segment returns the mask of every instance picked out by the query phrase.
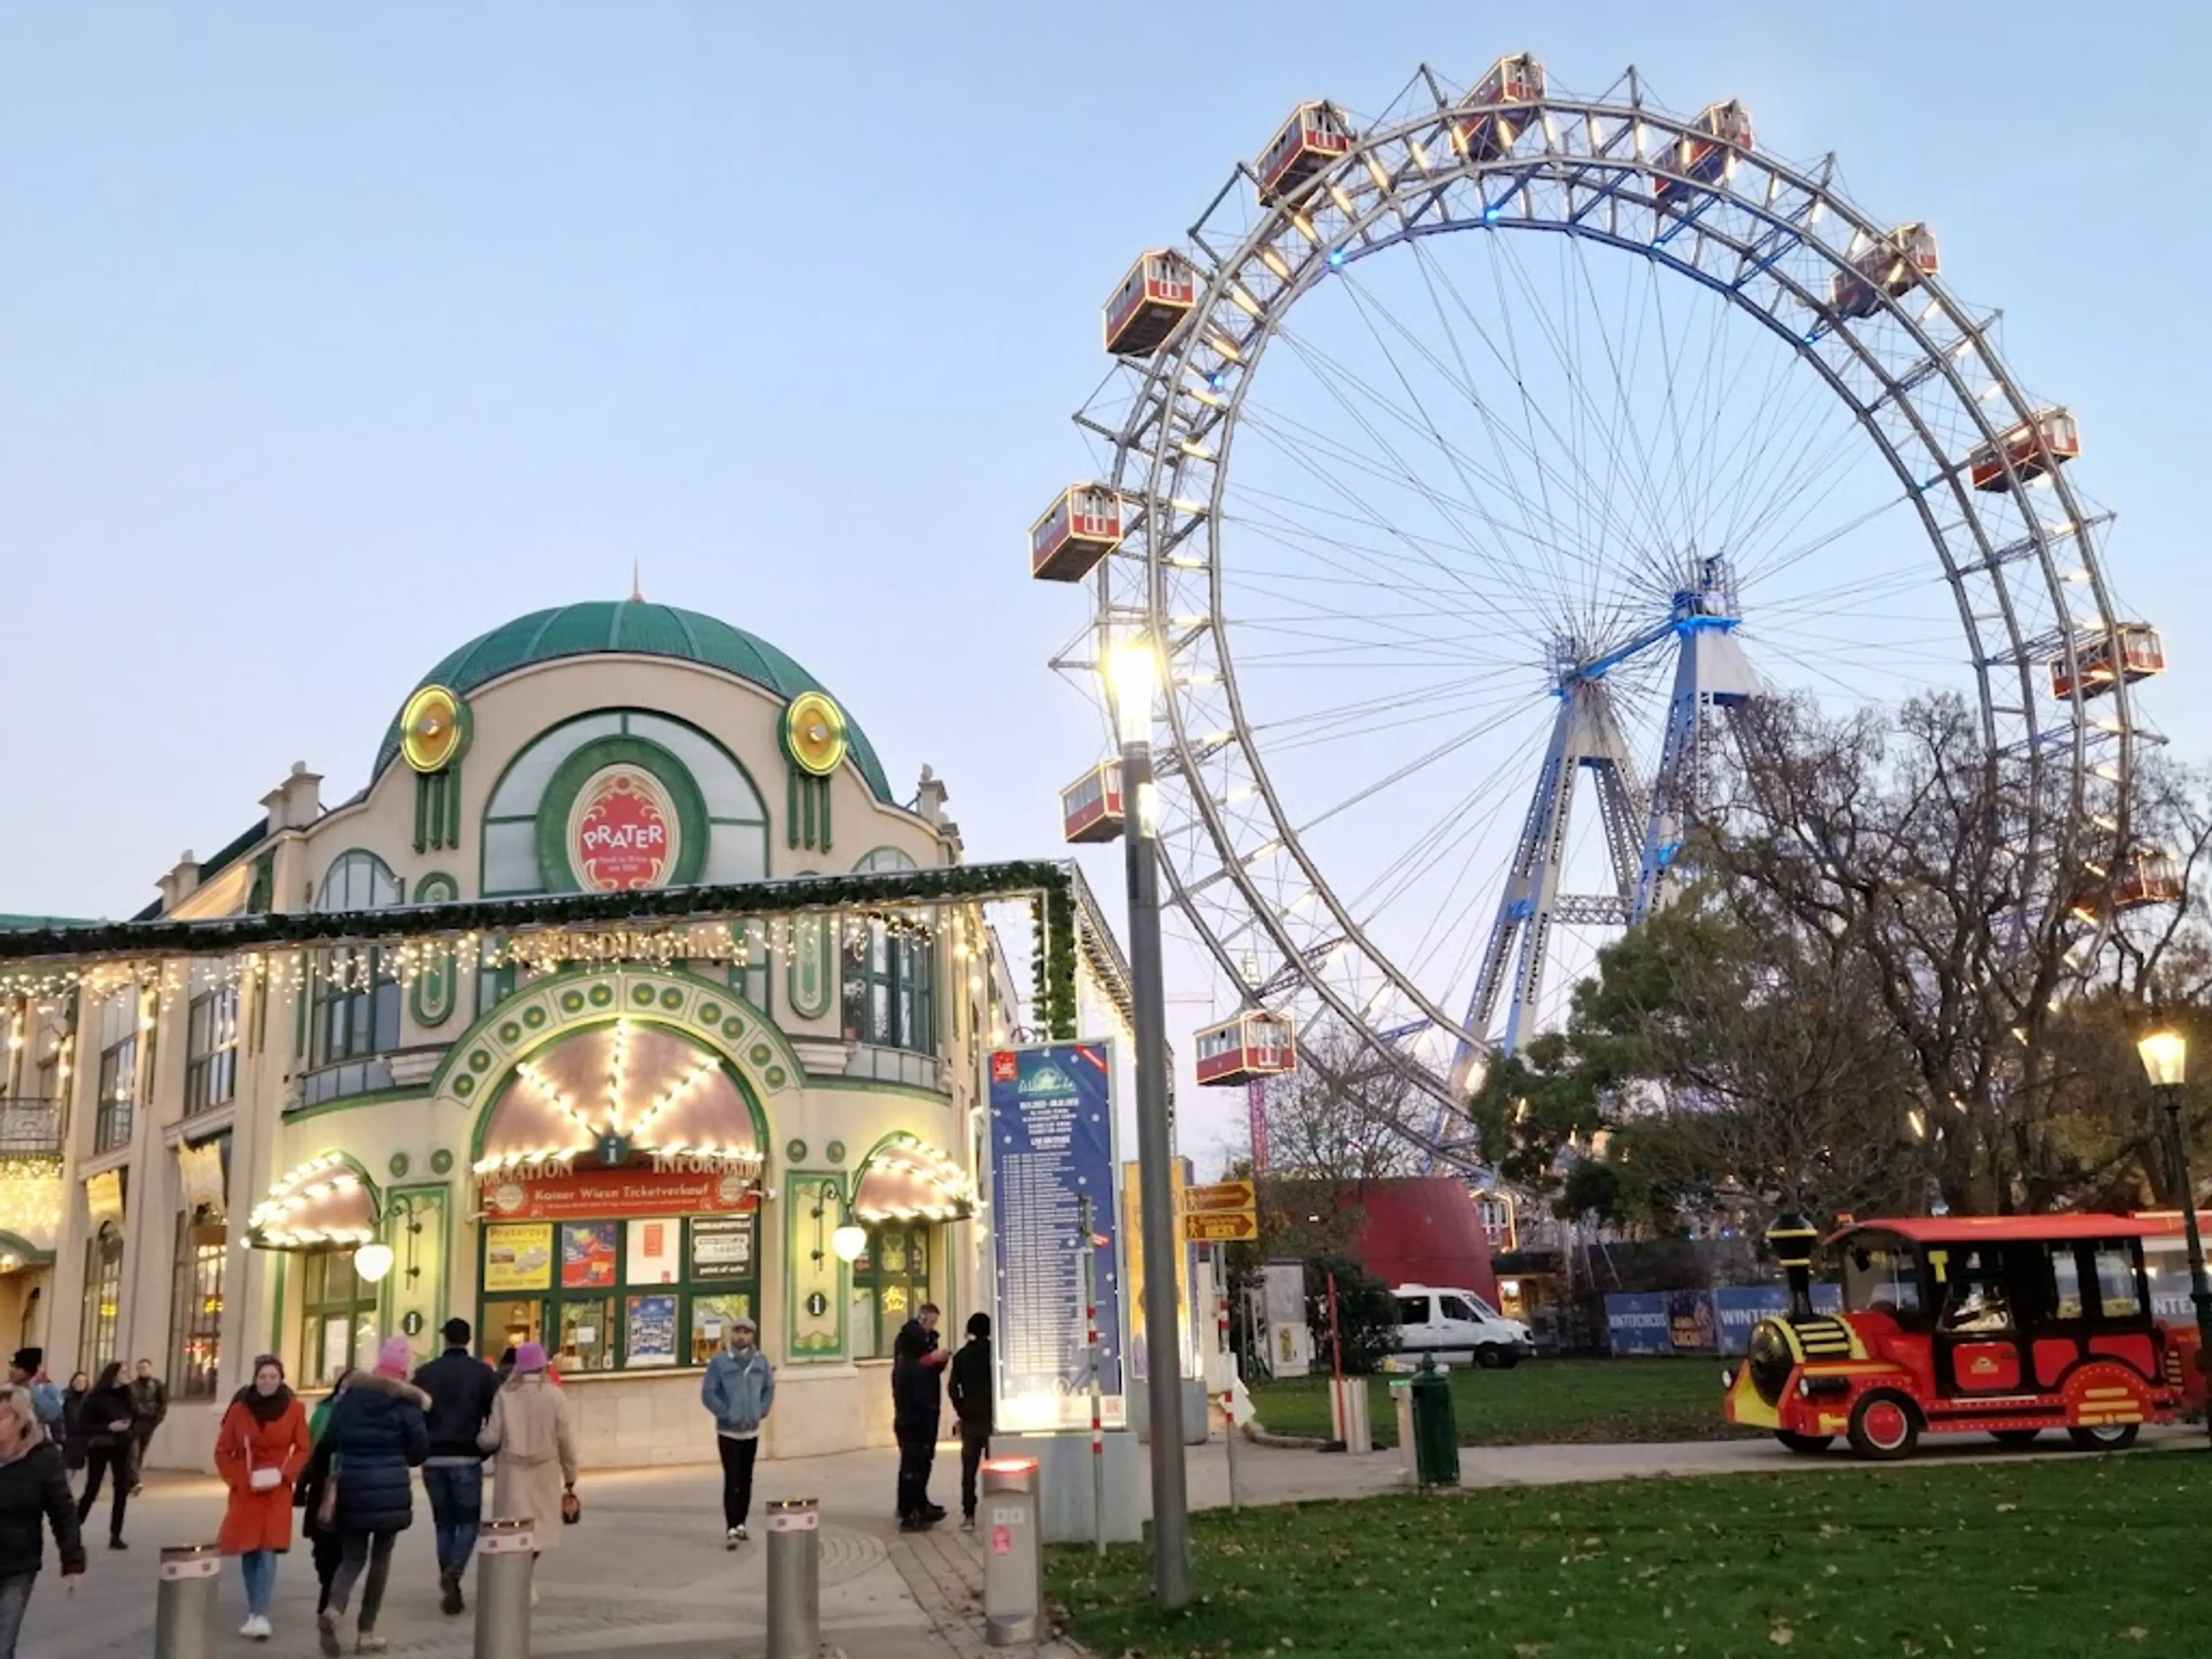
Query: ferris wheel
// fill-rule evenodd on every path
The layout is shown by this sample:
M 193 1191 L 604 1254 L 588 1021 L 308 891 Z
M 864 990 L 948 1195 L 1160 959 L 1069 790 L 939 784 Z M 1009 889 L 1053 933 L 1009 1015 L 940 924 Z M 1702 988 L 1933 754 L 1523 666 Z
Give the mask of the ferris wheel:
M 1200 1081 L 1240 1083 L 1296 1063 L 1292 1033 L 1348 1031 L 1431 1098 L 1431 1157 L 1472 1164 L 1462 1105 L 1478 1068 L 1552 1020 L 1601 942 L 1667 902 L 1731 714 L 1764 696 L 1807 691 L 1832 710 L 1949 690 L 1978 708 L 1984 743 L 2033 775 L 2017 842 L 2057 903 L 2094 872 L 2108 909 L 2176 896 L 2172 863 L 2126 841 L 2126 788 L 2141 731 L 2129 688 L 2165 665 L 2156 630 L 2121 610 L 2098 557 L 2104 514 L 2072 487 L 2080 430 L 2068 410 L 2032 398 L 1999 357 L 1996 319 L 1951 292 L 1929 226 L 1873 219 L 1844 196 L 1832 158 L 1802 167 L 1762 150 L 1740 101 L 1674 116 L 1649 100 L 1633 71 L 1595 100 L 1555 91 L 1535 58 L 1508 56 L 1462 93 L 1424 68 L 1378 118 L 1308 102 L 1224 186 L 1178 246 L 1142 253 L 1103 307 L 1109 374 L 1076 421 L 1095 444 L 1097 475 L 1065 489 L 1030 530 L 1032 575 L 1091 584 L 1096 605 L 1080 641 L 1058 661 L 1106 701 L 1103 656 L 1139 642 L 1162 658 L 1158 835 L 1173 899 L 1245 1005 L 1237 1020 L 1200 1036 Z M 1063 798 L 1070 841 L 1115 834 L 1122 812 L 1111 763 L 1080 777 Z

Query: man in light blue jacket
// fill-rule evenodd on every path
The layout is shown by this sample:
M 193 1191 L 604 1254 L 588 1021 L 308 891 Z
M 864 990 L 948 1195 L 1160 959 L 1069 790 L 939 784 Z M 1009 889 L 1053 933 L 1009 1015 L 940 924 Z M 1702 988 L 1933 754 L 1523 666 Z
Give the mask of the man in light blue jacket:
M 732 1550 L 748 1539 L 747 1523 L 760 1431 L 771 1409 L 775 1389 L 772 1368 L 757 1346 L 757 1328 L 752 1319 L 741 1316 L 732 1323 L 724 1347 L 717 1351 L 708 1367 L 702 1388 L 702 1404 L 714 1417 L 724 1480 L 723 1500 L 726 1525 L 726 1548 Z

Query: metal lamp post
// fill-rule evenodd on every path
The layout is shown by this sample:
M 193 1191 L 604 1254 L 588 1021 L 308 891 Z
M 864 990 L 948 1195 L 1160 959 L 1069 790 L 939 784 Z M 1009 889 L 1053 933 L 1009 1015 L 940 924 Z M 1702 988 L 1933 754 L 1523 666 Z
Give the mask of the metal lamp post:
M 1113 646 L 1106 665 L 1121 750 L 1132 989 L 1133 994 L 1142 1248 L 1148 1266 L 1142 1299 L 1151 1356 L 1147 1376 L 1156 1598 L 1164 1607 L 1182 1607 L 1189 1599 L 1188 1492 L 1182 1414 L 1176 1263 L 1179 1245 L 1171 1170 L 1174 1150 L 1170 1117 L 1158 886 L 1156 792 L 1150 738 L 1152 709 L 1161 671 L 1156 646 L 1142 635 Z
M 2212 1285 L 2209 1285 L 2204 1252 L 2197 1216 L 2196 1200 L 2180 1125 L 2180 1097 L 2185 1077 L 2187 1039 L 2179 1031 L 2163 1029 L 2142 1036 L 2137 1046 L 2145 1070 L 2165 1109 L 2167 1152 L 2180 1187 L 2192 1296 L 2199 1340 L 2197 1366 L 2203 1372 L 2212 1356 Z M 2212 1431 L 2212 1402 L 2208 1402 L 2208 1431 Z

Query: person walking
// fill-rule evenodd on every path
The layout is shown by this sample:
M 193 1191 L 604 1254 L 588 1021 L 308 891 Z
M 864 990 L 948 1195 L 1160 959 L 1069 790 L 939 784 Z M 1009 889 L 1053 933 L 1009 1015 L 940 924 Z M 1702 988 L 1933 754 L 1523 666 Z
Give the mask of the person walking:
M 335 1462 L 336 1494 L 325 1493 L 324 1504 L 343 1542 L 340 1559 L 332 1577 L 328 1603 L 317 1616 L 321 1651 L 331 1659 L 343 1652 L 337 1631 L 357 1583 L 362 1589 L 355 1651 L 361 1654 L 383 1652 L 388 1644 L 375 1630 L 397 1535 L 412 1524 L 412 1470 L 428 1456 L 427 1395 L 406 1380 L 412 1356 L 405 1336 L 395 1336 L 384 1342 L 372 1372 L 355 1374 L 337 1399 L 325 1431 Z
M 757 1326 L 751 1318 L 740 1316 L 731 1323 L 726 1344 L 711 1358 L 702 1387 L 702 1403 L 714 1419 L 723 1477 L 723 1501 L 726 1548 L 733 1550 L 748 1539 L 747 1526 L 760 1431 L 771 1409 L 775 1389 L 773 1369 L 757 1346 Z
M 295 1486 L 293 1504 L 302 1510 L 302 1529 L 308 1540 L 319 1588 L 316 1610 L 319 1616 L 329 1607 L 331 1583 L 343 1555 L 343 1540 L 333 1522 L 326 1526 L 322 1522 L 323 1501 L 331 1476 L 335 1447 L 326 1431 L 337 1401 L 354 1374 L 352 1367 L 344 1367 L 333 1377 L 331 1390 L 317 1405 L 308 1419 L 308 1437 L 313 1450 Z
M 472 1553 L 482 1514 L 483 1454 L 477 1444 L 501 1382 L 495 1368 L 471 1353 L 471 1326 L 459 1316 L 449 1319 L 441 1331 L 447 1346 L 440 1357 L 425 1364 L 416 1374 L 415 1383 L 431 1400 L 428 1415 L 428 1453 L 422 1472 L 433 1516 L 443 1613 L 458 1616 L 466 1608 L 460 1583 Z
M 941 1312 L 935 1304 L 925 1304 L 894 1339 L 892 1376 L 895 1435 L 901 1453 L 896 1498 L 902 1530 L 921 1531 L 945 1518 L 946 1511 L 929 1499 L 927 1490 L 942 1416 L 941 1382 L 948 1355 L 941 1350 L 936 1327 Z
M 0 1659 L 15 1659 L 19 1635 L 34 1583 L 43 1565 L 43 1532 L 51 1528 L 59 1553 L 64 1589 L 74 1591 L 88 1565 L 60 1450 L 43 1431 L 34 1401 L 27 1385 L 12 1382 L 0 1389 Z
M 78 1501 L 77 1519 L 81 1527 L 88 1518 L 106 1478 L 112 1480 L 108 1548 L 117 1552 L 127 1547 L 122 1534 L 131 1481 L 131 1463 L 132 1409 L 131 1390 L 122 1379 L 120 1362 L 110 1362 L 102 1369 L 81 1411 L 81 1424 L 84 1432 L 88 1473 L 84 1491 Z
M 83 1371 L 73 1373 L 64 1393 L 61 1415 L 52 1433 L 60 1448 L 74 1492 L 88 1461 L 82 1422 L 83 1405 L 90 1392 L 89 1379 Z
M 153 1364 L 149 1359 L 140 1358 L 131 1386 L 133 1407 L 131 1480 L 131 1497 L 141 1494 L 147 1455 L 153 1435 L 166 1417 L 168 1406 L 168 1393 L 166 1384 L 155 1376 Z
M 979 1310 L 967 1322 L 967 1340 L 949 1364 L 946 1391 L 959 1425 L 962 1443 L 961 1487 L 963 1531 L 974 1531 L 977 1505 L 977 1477 L 980 1462 L 989 1455 L 989 1443 L 994 1426 L 994 1372 L 990 1317 Z
M 532 1520 L 537 1555 L 559 1544 L 564 1520 L 576 1503 L 574 1493 L 578 1471 L 568 1400 L 548 1374 L 546 1352 L 541 1342 L 526 1341 L 518 1346 L 514 1370 L 497 1392 L 489 1417 L 479 1437 L 479 1448 L 493 1455 L 495 1517 Z
M 10 1359 L 8 1373 L 9 1384 L 27 1389 L 38 1425 L 50 1435 L 57 1431 L 62 1413 L 63 1390 L 46 1376 L 44 1367 L 44 1350 L 34 1346 L 19 1348 Z
M 255 1360 L 252 1382 L 236 1393 L 219 1426 L 215 1451 L 217 1470 L 228 1492 L 217 1541 L 223 1554 L 239 1556 L 246 1588 L 247 1615 L 240 1634 L 253 1640 L 269 1641 L 273 1633 L 269 1614 L 275 1583 L 278 1554 L 289 1552 L 292 1532 L 291 1508 L 294 1483 L 308 1461 L 311 1447 L 306 1409 L 287 1384 L 280 1358 L 264 1354 Z

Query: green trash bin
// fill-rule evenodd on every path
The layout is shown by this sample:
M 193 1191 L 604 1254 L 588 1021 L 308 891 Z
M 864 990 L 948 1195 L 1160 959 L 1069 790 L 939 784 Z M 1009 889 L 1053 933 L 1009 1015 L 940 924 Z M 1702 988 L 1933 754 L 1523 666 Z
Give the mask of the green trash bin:
M 1449 1373 L 1437 1369 L 1433 1354 L 1425 1356 L 1410 1385 L 1417 1483 L 1420 1487 L 1455 1486 L 1460 1483 L 1461 1464 Z

